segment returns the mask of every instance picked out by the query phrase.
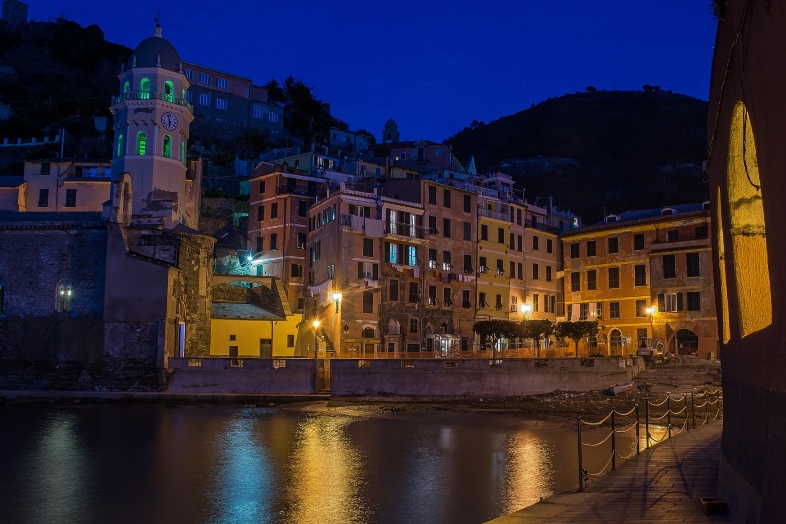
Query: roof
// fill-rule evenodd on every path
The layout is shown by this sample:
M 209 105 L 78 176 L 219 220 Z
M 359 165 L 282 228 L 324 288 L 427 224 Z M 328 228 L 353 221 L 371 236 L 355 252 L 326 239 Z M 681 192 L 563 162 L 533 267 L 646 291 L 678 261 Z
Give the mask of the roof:
M 156 35 L 149 37 L 140 42 L 134 50 L 126 63 L 126 69 L 134 67 L 155 67 L 159 66 L 172 71 L 179 72 L 181 68 L 181 58 L 174 46 L 160 35 L 160 27 L 156 26 Z
M 666 221 L 691 217 L 696 216 L 704 216 L 709 215 L 709 209 L 706 202 L 702 203 L 698 203 L 674 205 L 648 209 L 627 211 L 623 213 L 616 214 L 610 213 L 608 217 L 617 216 L 620 220 L 610 221 L 604 221 L 563 232 L 563 237 L 578 235 L 599 230 L 620 228 L 625 225 L 630 225 L 633 223 L 649 223 Z M 672 214 L 662 214 L 665 209 L 670 209 L 674 211 Z
M 618 216 L 621 219 L 618 222 L 665 216 L 672 216 L 670 215 L 664 215 L 662 210 L 670 209 L 674 210 L 674 214 L 684 213 L 694 211 L 700 211 L 705 209 L 704 203 L 693 203 L 689 204 L 685 204 L 666 206 L 641 210 L 634 210 L 628 211 L 618 214 L 609 214 Z M 593 225 L 603 224 L 608 222 L 603 221 Z
M 223 302 L 212 302 L 211 307 L 211 317 L 217 319 L 232 319 L 255 320 L 282 320 L 285 318 L 276 315 L 270 311 L 249 303 Z

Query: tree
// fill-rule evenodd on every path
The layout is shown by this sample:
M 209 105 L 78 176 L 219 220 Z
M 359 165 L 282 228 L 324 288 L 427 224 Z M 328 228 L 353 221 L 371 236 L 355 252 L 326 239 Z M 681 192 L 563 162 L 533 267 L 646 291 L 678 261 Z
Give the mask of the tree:
M 540 343 L 540 339 L 550 335 L 553 333 L 555 326 L 550 320 L 526 320 L 521 323 L 520 332 L 520 336 L 525 339 L 533 339 L 535 342 L 536 355 L 539 356 Z
M 586 337 L 592 336 L 598 333 L 598 321 L 577 321 L 575 322 L 560 322 L 556 324 L 554 331 L 555 334 L 560 337 L 567 337 L 574 341 L 575 347 L 575 354 L 578 358 L 578 344 L 580 340 Z
M 504 338 L 515 338 L 521 336 L 520 324 L 509 320 L 485 320 L 476 322 L 473 326 L 473 331 L 483 337 L 491 338 L 492 348 L 492 358 L 496 358 L 496 348 L 499 341 Z

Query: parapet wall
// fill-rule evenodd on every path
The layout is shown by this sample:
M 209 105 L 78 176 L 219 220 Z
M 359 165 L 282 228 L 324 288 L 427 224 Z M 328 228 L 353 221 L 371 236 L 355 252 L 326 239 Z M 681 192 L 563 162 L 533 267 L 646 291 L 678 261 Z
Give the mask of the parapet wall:
M 331 392 L 335 396 L 376 396 L 380 395 L 497 397 L 542 394 L 557 390 L 570 391 L 586 391 L 603 389 L 614 383 L 632 380 L 644 369 L 643 359 L 636 357 L 605 357 L 581 359 L 504 359 L 500 360 L 478 359 L 333 359 L 329 360 Z M 199 359 L 169 358 L 167 391 L 173 393 L 280 394 L 315 394 L 316 361 L 312 359 L 268 359 L 250 358 L 236 359 L 213 357 Z

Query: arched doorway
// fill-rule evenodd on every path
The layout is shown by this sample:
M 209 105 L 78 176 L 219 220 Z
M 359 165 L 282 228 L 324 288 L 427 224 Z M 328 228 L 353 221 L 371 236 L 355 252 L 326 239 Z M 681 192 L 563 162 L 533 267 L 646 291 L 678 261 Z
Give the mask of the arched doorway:
M 687 354 L 695 354 L 698 350 L 698 346 L 699 340 L 697 335 L 689 329 L 682 329 L 675 335 L 675 344 L 678 354 L 684 355 Z
M 609 355 L 615 356 L 623 354 L 624 347 L 623 346 L 623 339 L 621 333 L 619 329 L 613 329 L 609 335 Z

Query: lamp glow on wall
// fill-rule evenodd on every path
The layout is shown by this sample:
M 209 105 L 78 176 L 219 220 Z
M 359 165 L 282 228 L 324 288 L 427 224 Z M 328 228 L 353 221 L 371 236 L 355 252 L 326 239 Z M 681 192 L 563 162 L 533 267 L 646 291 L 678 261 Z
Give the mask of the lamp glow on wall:
M 342 294 L 339 292 L 336 292 L 332 293 L 332 299 L 334 300 L 336 308 L 336 313 L 340 312 L 339 311 L 339 307 L 342 299 Z
M 530 303 L 519 304 L 519 310 L 521 314 L 526 316 L 530 314 L 532 310 L 532 307 Z

